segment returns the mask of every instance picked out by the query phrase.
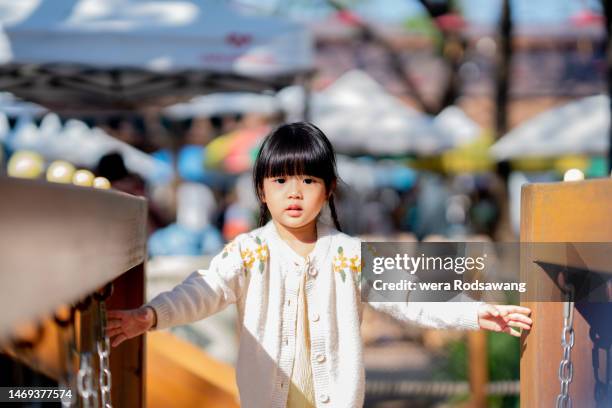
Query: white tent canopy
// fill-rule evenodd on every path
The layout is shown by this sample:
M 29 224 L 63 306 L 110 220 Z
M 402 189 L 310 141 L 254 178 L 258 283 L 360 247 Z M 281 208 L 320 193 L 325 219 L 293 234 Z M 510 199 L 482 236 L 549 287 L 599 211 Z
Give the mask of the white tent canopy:
M 348 72 L 323 91 L 312 95 L 311 106 L 312 121 L 326 133 L 339 152 L 350 154 L 397 155 L 412 153 L 423 155 L 434 155 L 474 139 L 480 131 L 479 127 L 472 121 L 457 107 L 450 107 L 435 119 L 412 108 L 390 94 L 378 83 L 362 71 L 354 70 Z M 299 117 L 304 96 L 299 88 L 292 87 L 281 91 L 278 95 L 282 107 L 288 111 L 288 116 L 292 119 Z
M 44 107 L 30 102 L 23 101 L 8 92 L 0 92 L 0 111 L 9 116 L 14 117 L 28 116 L 31 117 L 39 117 L 45 114 L 48 111 Z
M 137 149 L 109 135 L 99 128 L 90 129 L 85 123 L 74 119 L 69 120 L 62 126 L 59 117 L 53 113 L 49 113 L 43 118 L 39 127 L 27 116 L 21 117 L 12 131 L 5 139 L 11 148 L 15 150 L 30 150 L 38 152 L 48 160 L 66 160 L 77 166 L 82 166 L 91 168 L 95 167 L 101 157 L 106 154 L 113 152 L 118 152 L 124 157 L 126 168 L 151 182 L 156 182 L 162 179 L 166 181 L 171 177 L 172 169 L 168 165 Z M 0 117 L 5 115 L 0 111 Z
M 242 114 L 253 113 L 265 115 L 271 115 L 279 111 L 280 107 L 278 99 L 272 95 L 236 92 L 237 93 L 218 93 L 196 97 L 188 102 L 176 104 L 169 107 L 164 110 L 164 114 L 172 118 L 181 119 L 196 117 L 209 117 L 217 115 L 232 114 Z
M 570 154 L 606 154 L 609 145 L 610 117 L 610 101 L 607 95 L 598 95 L 580 99 L 559 107 L 554 108 L 536 116 L 513 129 L 491 147 L 491 154 L 499 160 L 504 160 L 522 157 L 551 157 Z
M 9 42 L 4 70 L 17 70 L 17 79 L 0 81 L 0 87 L 30 99 L 57 103 L 68 96 L 87 104 L 121 100 L 138 105 L 144 100 L 171 95 L 182 96 L 221 90 L 249 90 L 278 89 L 291 83 L 295 77 L 311 71 L 313 56 L 312 38 L 306 29 L 294 23 L 276 18 L 243 15 L 225 6 L 222 2 L 187 0 L 40 0 L 24 18 L 4 28 Z M 24 77 L 34 83 L 24 84 Z
M 433 119 L 434 126 L 440 130 L 447 138 L 450 144 L 454 146 L 459 146 L 468 143 L 472 141 L 481 134 L 482 128 L 460 108 L 454 105 L 447 107 Z

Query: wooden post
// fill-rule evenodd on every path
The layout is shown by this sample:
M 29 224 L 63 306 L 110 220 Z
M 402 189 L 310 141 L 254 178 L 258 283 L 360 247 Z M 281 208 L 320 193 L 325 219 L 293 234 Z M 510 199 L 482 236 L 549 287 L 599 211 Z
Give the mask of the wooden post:
M 145 399 L 146 393 L 145 386 L 146 336 L 139 336 L 124 342 L 119 346 L 111 348 L 110 359 L 112 378 L 112 398 L 113 406 L 122 407 L 146 407 Z M 145 281 L 144 264 L 140 263 L 113 281 L 114 289 L 113 294 L 106 303 L 108 309 L 130 309 L 140 307 L 145 302 Z
M 469 367 L 469 377 L 471 396 L 471 402 L 470 406 L 474 408 L 487 408 L 488 361 L 487 356 L 487 335 L 484 331 L 468 332 Z
M 612 179 L 599 179 L 588 181 L 538 184 L 523 186 L 521 208 L 521 242 L 596 242 L 609 243 L 612 239 Z M 589 304 L 576 302 L 574 317 L 575 345 L 572 350 L 573 378 L 569 388 L 569 394 L 575 407 L 597 407 L 612 406 L 612 388 L 608 380 L 612 378 L 611 349 L 612 327 L 609 321 L 612 311 L 612 303 Z M 530 332 L 522 335 L 521 344 L 521 408 L 553 407 L 560 390 L 558 375 L 560 361 L 562 357 L 561 334 L 563 323 L 563 302 L 535 302 L 531 301 L 521 303 L 531 308 L 534 323 Z M 533 290 L 543 293 L 560 295 L 560 290 L 551 280 L 546 278 L 533 262 L 524 263 L 521 258 L 521 278 Z M 560 257 L 558 264 L 563 264 L 566 260 Z

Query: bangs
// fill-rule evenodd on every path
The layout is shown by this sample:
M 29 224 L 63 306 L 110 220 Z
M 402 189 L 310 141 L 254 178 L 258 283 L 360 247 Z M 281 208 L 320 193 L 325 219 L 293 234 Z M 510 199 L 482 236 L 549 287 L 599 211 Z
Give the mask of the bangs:
M 318 152 L 298 146 L 285 143 L 273 147 L 267 157 L 262 157 L 263 177 L 278 177 L 306 175 L 326 179 L 326 174 L 333 173 L 333 165 L 331 166 L 328 158 Z

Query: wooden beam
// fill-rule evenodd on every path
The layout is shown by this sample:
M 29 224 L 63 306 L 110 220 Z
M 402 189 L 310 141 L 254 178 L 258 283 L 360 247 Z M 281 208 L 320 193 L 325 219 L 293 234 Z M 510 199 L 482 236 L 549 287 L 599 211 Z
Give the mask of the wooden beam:
M 40 180 L 29 180 L 0 177 L 0 270 L 0 285 L 2 292 L 0 299 L 0 339 L 10 335 L 16 324 L 40 319 L 54 311 L 59 305 L 71 303 L 92 292 L 135 266 L 143 263 L 146 249 L 146 199 L 114 191 L 51 183 Z

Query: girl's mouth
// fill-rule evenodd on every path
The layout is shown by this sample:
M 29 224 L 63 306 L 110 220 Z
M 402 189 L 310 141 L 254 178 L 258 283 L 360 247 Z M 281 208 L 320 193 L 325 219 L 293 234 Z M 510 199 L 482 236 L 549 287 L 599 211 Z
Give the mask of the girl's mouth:
M 299 217 L 302 213 L 302 207 L 298 205 L 291 205 L 286 208 L 286 210 L 287 214 L 291 217 Z

